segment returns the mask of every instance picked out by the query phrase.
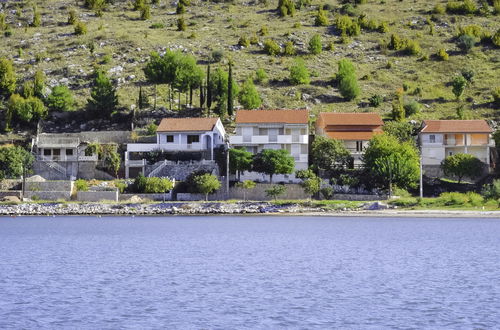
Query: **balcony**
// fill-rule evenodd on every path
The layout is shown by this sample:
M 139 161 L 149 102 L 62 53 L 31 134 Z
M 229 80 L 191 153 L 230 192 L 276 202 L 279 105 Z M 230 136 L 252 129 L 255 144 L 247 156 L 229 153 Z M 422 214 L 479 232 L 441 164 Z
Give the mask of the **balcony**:
M 308 135 L 297 135 L 299 136 L 285 135 L 269 136 L 230 136 L 229 139 L 230 144 L 236 145 L 267 144 L 274 144 L 272 143 L 281 144 L 290 144 L 294 143 L 303 144 L 308 143 Z
M 173 143 L 159 144 L 146 144 L 137 143 L 133 144 L 127 144 L 127 152 L 150 152 L 155 150 L 172 151 L 201 151 L 206 149 L 202 143 L 180 144 Z

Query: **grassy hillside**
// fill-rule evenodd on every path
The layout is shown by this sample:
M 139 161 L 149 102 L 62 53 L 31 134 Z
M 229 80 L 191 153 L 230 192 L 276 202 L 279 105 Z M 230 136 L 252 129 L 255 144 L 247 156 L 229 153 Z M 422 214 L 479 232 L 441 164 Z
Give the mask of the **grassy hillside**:
M 141 21 L 139 11 L 133 11 L 131 2 L 117 0 L 106 8 L 101 18 L 83 6 L 82 2 L 62 0 L 48 0 L 27 2 L 10 2 L 3 7 L 12 34 L 1 38 L 0 57 L 8 57 L 14 61 L 19 80 L 30 79 L 38 68 L 44 71 L 49 85 L 66 84 L 75 92 L 80 107 L 84 106 L 89 95 L 90 74 L 95 64 L 104 66 L 117 83 L 121 106 L 129 109 L 136 101 L 140 84 L 146 82 L 142 70 L 151 52 L 178 49 L 194 54 L 203 65 L 213 51 L 222 51 L 226 59 L 215 65 L 224 65 L 229 57 L 235 62 L 234 73 L 239 83 L 261 67 L 268 73 L 269 83 L 257 86 L 267 108 L 291 108 L 308 107 L 315 113 L 322 111 L 376 111 L 386 115 L 391 111 L 391 103 L 396 90 L 405 86 L 405 100 L 415 99 L 423 104 L 422 110 L 413 118 L 456 119 L 456 109 L 463 104 L 467 116 L 473 118 L 500 119 L 500 111 L 493 103 L 492 90 L 500 84 L 500 50 L 490 43 L 478 43 L 467 55 L 456 47 L 455 37 L 459 27 L 474 24 L 493 35 L 500 27 L 500 16 L 494 14 L 492 5 L 489 14 L 463 15 L 431 14 L 435 4 L 446 6 L 446 1 L 418 0 L 369 0 L 364 4 L 343 9 L 356 17 L 363 14 L 369 19 L 387 22 L 389 31 L 385 33 L 362 30 L 359 36 L 352 37 L 348 43 L 342 43 L 339 31 L 332 25 L 342 10 L 341 0 L 324 2 L 316 0 L 297 11 L 294 16 L 279 17 L 276 10 L 277 1 L 236 1 L 229 3 L 221 3 L 193 0 L 183 16 L 187 24 L 187 31 L 177 31 L 177 20 L 180 16 L 175 14 L 175 3 L 163 0 L 151 6 L 151 19 Z M 294 42 L 298 55 L 303 57 L 312 76 L 311 85 L 292 86 L 288 81 L 288 69 L 295 56 L 268 56 L 262 49 L 262 42 L 270 37 L 281 45 L 290 40 Z M 337 70 L 337 62 L 343 58 L 350 58 L 355 64 L 362 93 L 356 101 L 345 102 L 331 82 Z M 417 56 L 406 56 L 386 48 L 392 34 L 418 41 L 423 53 Z M 467 87 L 461 101 L 456 101 L 449 82 L 464 69 L 473 70 L 474 82 Z M 76 9 L 79 19 L 87 25 L 88 33 L 81 36 L 74 35 L 74 26 L 67 24 L 68 13 L 71 8 Z M 306 45 L 314 34 L 320 34 L 324 47 L 320 55 L 310 55 Z M 320 4 L 325 4 L 330 26 L 314 27 L 314 19 Z M 237 45 L 240 36 L 257 36 L 260 42 L 245 49 Z M 42 26 L 31 27 L 34 3 L 41 14 Z M 373 94 L 385 97 L 379 108 L 370 108 L 368 100 Z M 434 57 L 441 47 L 449 53 L 449 61 L 440 61 Z M 159 88 L 159 105 L 165 105 L 165 89 Z M 268 30 L 268 36 L 262 36 L 259 32 L 264 25 Z M 325 50 L 328 43 L 334 43 L 334 50 Z M 161 23 L 164 27 L 152 29 L 153 23 Z M 145 89 L 151 96 L 154 88 L 150 87 Z M 430 34 L 431 24 L 435 33 Z

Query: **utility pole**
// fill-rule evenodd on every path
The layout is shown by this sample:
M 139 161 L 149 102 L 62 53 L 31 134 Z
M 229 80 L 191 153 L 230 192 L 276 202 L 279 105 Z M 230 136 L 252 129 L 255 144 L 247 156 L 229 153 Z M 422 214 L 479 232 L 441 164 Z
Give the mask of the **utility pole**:
M 230 199 L 229 198 L 229 172 L 230 174 L 229 167 L 229 143 L 230 142 L 226 141 L 226 183 L 226 200 Z
M 420 154 L 420 198 L 423 198 L 423 171 L 422 158 L 422 154 Z

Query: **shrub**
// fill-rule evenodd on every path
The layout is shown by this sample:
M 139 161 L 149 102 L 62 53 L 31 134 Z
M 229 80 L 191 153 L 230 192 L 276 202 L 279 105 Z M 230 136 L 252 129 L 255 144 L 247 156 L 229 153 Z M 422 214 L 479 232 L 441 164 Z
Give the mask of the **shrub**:
M 288 15 L 293 17 L 295 13 L 295 3 L 291 0 L 279 0 L 278 3 L 278 10 L 279 14 L 281 17 L 288 16 Z
M 320 54 L 322 50 L 322 46 L 321 37 L 317 34 L 313 36 L 309 42 L 309 47 L 308 47 L 310 52 L 315 55 Z
M 213 50 L 210 56 L 211 61 L 216 62 L 216 63 L 221 62 L 224 57 L 224 52 L 221 50 Z
M 322 189 L 321 187 L 320 192 L 323 197 L 323 199 L 330 200 L 334 195 L 334 191 L 332 187 L 328 186 L 323 188 Z
M 415 114 L 419 112 L 421 108 L 421 104 L 419 103 L 415 100 L 412 100 L 404 104 L 404 108 L 406 117 L 408 117 Z
M 305 84 L 309 84 L 310 82 L 310 77 L 309 72 L 303 60 L 301 59 L 296 59 L 293 65 L 289 68 L 290 74 L 290 82 L 295 85 Z
M 185 31 L 187 27 L 186 24 L 186 23 L 183 17 L 180 17 L 177 21 L 177 30 L 180 31 Z
M 241 36 L 238 41 L 238 45 L 244 47 L 249 47 L 250 45 L 250 40 L 245 36 Z
M 176 10 L 176 14 L 184 14 L 186 11 L 184 4 L 183 4 L 179 1 L 177 4 Z
M 446 12 L 450 13 L 451 14 L 460 14 L 464 15 L 469 14 L 473 14 L 477 11 L 477 7 L 476 6 L 472 0 L 466 0 L 462 1 L 449 1 L 446 6 Z
M 140 19 L 143 20 L 147 20 L 151 18 L 150 6 L 146 4 L 140 9 Z
M 500 199 L 500 179 L 495 179 L 491 184 L 485 185 L 483 187 L 482 194 L 486 197 L 484 198 L 497 200 Z
M 294 45 L 292 41 L 286 41 L 284 49 L 283 54 L 288 56 L 292 56 L 296 55 L 296 50 Z
M 173 188 L 173 182 L 167 178 L 149 177 L 145 177 L 140 173 L 139 176 L 135 179 L 134 184 L 135 190 L 139 193 L 165 193 L 169 191 Z
M 449 175 L 458 177 L 458 183 L 460 183 L 463 177 L 467 176 L 468 177 L 473 178 L 477 177 L 481 175 L 483 171 L 484 165 L 480 160 L 471 154 L 458 153 L 447 157 L 441 162 L 441 167 L 446 175 Z
M 372 95 L 369 99 L 369 102 L 370 106 L 375 107 L 379 107 L 383 101 L 383 97 L 381 95 L 375 94 L 376 95 Z
M 498 29 L 496 33 L 493 35 L 491 39 L 493 44 L 497 47 L 500 47 L 500 29 Z
M 259 83 L 263 83 L 267 81 L 268 77 L 267 78 L 267 74 L 263 68 L 258 68 L 255 73 L 255 81 Z
M 316 15 L 314 24 L 317 26 L 325 26 L 329 25 L 329 22 L 326 11 L 320 8 L 317 13 Z
M 120 194 L 123 194 L 127 188 L 128 187 L 127 183 L 122 180 L 115 180 L 113 183 L 116 188 L 118 189 Z
M 274 198 L 276 200 L 278 196 L 284 194 L 286 191 L 286 187 L 283 185 L 274 185 L 270 187 L 271 188 L 265 190 L 267 196 L 270 197 Z
M 340 30 L 341 31 L 341 35 L 352 36 L 357 36 L 359 35 L 361 31 L 361 26 L 357 23 L 359 22 L 355 21 L 348 16 L 343 15 L 337 17 L 334 24 L 336 28 Z
M 432 12 L 435 14 L 444 14 L 446 12 L 446 8 L 440 4 L 436 4 L 433 9 Z
M 440 49 L 439 49 L 436 55 L 439 60 L 444 61 L 448 61 L 449 57 L 449 55 L 446 51 L 446 50 L 442 48 Z
M 74 24 L 74 33 L 77 35 L 83 35 L 87 33 L 87 28 L 86 24 L 80 21 L 79 21 Z
M 467 86 L 467 81 L 462 75 L 455 77 L 452 82 L 452 91 L 458 100 L 459 99 L 465 90 L 466 84 Z
M 468 192 L 467 195 L 469 202 L 472 206 L 479 206 L 483 205 L 484 199 L 482 196 L 477 193 L 473 192 Z
M 273 40 L 272 39 L 268 39 L 264 41 L 264 50 L 268 55 L 273 56 L 280 54 L 281 50 L 280 46 Z
M 500 87 L 496 87 L 492 92 L 493 100 L 494 100 L 494 104 L 498 107 L 500 107 Z
M 348 100 L 352 100 L 359 96 L 360 92 L 361 92 L 355 76 L 353 75 L 349 75 L 340 81 L 339 87 L 339 91 L 342 96 Z
M 75 24 L 78 20 L 77 14 L 76 10 L 72 9 L 71 9 L 68 14 L 68 18 L 67 23 L 71 25 Z
M 419 43 L 416 41 L 404 38 L 402 38 L 395 34 L 392 34 L 391 37 L 390 41 L 388 45 L 388 48 L 393 50 L 400 51 L 405 54 L 410 55 L 418 55 L 421 53 L 421 49 Z
M 468 83 L 473 83 L 474 79 L 475 72 L 471 69 L 467 68 L 465 68 L 461 70 L 461 74 Z
M 456 192 L 446 192 L 441 194 L 438 198 L 438 203 L 448 206 L 461 206 L 466 205 L 469 201 L 468 195 Z
M 42 23 L 41 19 L 41 15 L 37 8 L 35 7 L 33 10 L 33 20 L 31 26 L 36 27 L 42 26 L 41 25 Z
M 238 96 L 239 103 L 246 109 L 255 109 L 260 107 L 262 103 L 260 96 L 253 83 L 253 81 L 249 76 L 243 84 L 240 92 Z
M 55 86 L 52 90 L 51 94 L 47 98 L 47 106 L 53 111 L 70 111 L 74 110 L 75 101 L 71 92 L 68 87 L 62 85 L 58 85 L 60 86 Z
M 269 33 L 268 27 L 264 25 L 264 26 L 261 27 L 259 31 L 259 34 L 262 36 L 267 36 Z
M 88 182 L 87 181 L 82 179 L 79 179 L 74 182 L 76 191 L 84 191 L 84 192 L 89 190 Z
M 389 202 L 392 206 L 393 205 L 406 208 L 416 206 L 418 203 L 418 199 L 413 197 L 404 197 L 402 198 L 394 199 Z
M 472 36 L 467 34 L 466 34 L 459 36 L 457 39 L 457 45 L 464 53 L 468 53 L 475 45 L 476 44 L 476 40 L 475 37 Z

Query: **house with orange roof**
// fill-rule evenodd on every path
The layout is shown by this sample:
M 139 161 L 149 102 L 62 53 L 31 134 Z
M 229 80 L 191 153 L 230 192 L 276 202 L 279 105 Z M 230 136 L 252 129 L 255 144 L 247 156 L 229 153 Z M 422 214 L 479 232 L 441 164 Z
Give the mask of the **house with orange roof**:
M 221 120 L 217 117 L 211 118 L 164 118 L 157 127 L 156 136 L 156 143 L 131 143 L 127 144 L 127 150 L 125 153 L 125 159 L 126 177 L 135 177 L 140 171 L 144 174 L 147 167 L 147 163 L 144 157 L 145 154 L 155 151 L 167 153 L 188 153 L 197 155 L 196 159 L 206 163 L 210 162 L 214 163 L 214 149 L 225 143 L 225 130 Z M 148 174 L 150 176 L 160 173 L 162 168 L 167 164 L 167 160 L 153 168 Z
M 308 128 L 309 116 L 308 110 L 240 110 L 236 112 L 236 128 L 235 135 L 229 137 L 230 144 L 234 147 L 242 147 L 251 153 L 256 154 L 265 149 L 281 149 L 286 150 L 294 157 L 296 170 L 304 169 L 308 169 L 308 154 L 309 132 Z M 267 181 L 269 176 L 254 172 L 247 172 L 241 175 L 242 180 L 247 180 Z M 298 181 L 293 174 L 289 175 L 274 175 L 275 181 L 290 182 Z
M 447 157 L 459 153 L 471 154 L 489 166 L 491 163 L 492 152 L 495 145 L 491 135 L 493 131 L 485 120 L 424 120 L 419 136 L 419 141 L 421 149 L 422 159 L 422 164 L 427 175 L 434 176 L 440 175 L 440 163 Z
M 383 122 L 380 116 L 375 113 L 332 113 L 321 112 L 316 123 L 316 135 L 323 136 L 333 139 L 341 140 L 354 158 L 354 166 L 358 167 L 362 165 L 362 157 L 364 150 L 368 145 L 370 139 L 376 134 L 382 133 Z

